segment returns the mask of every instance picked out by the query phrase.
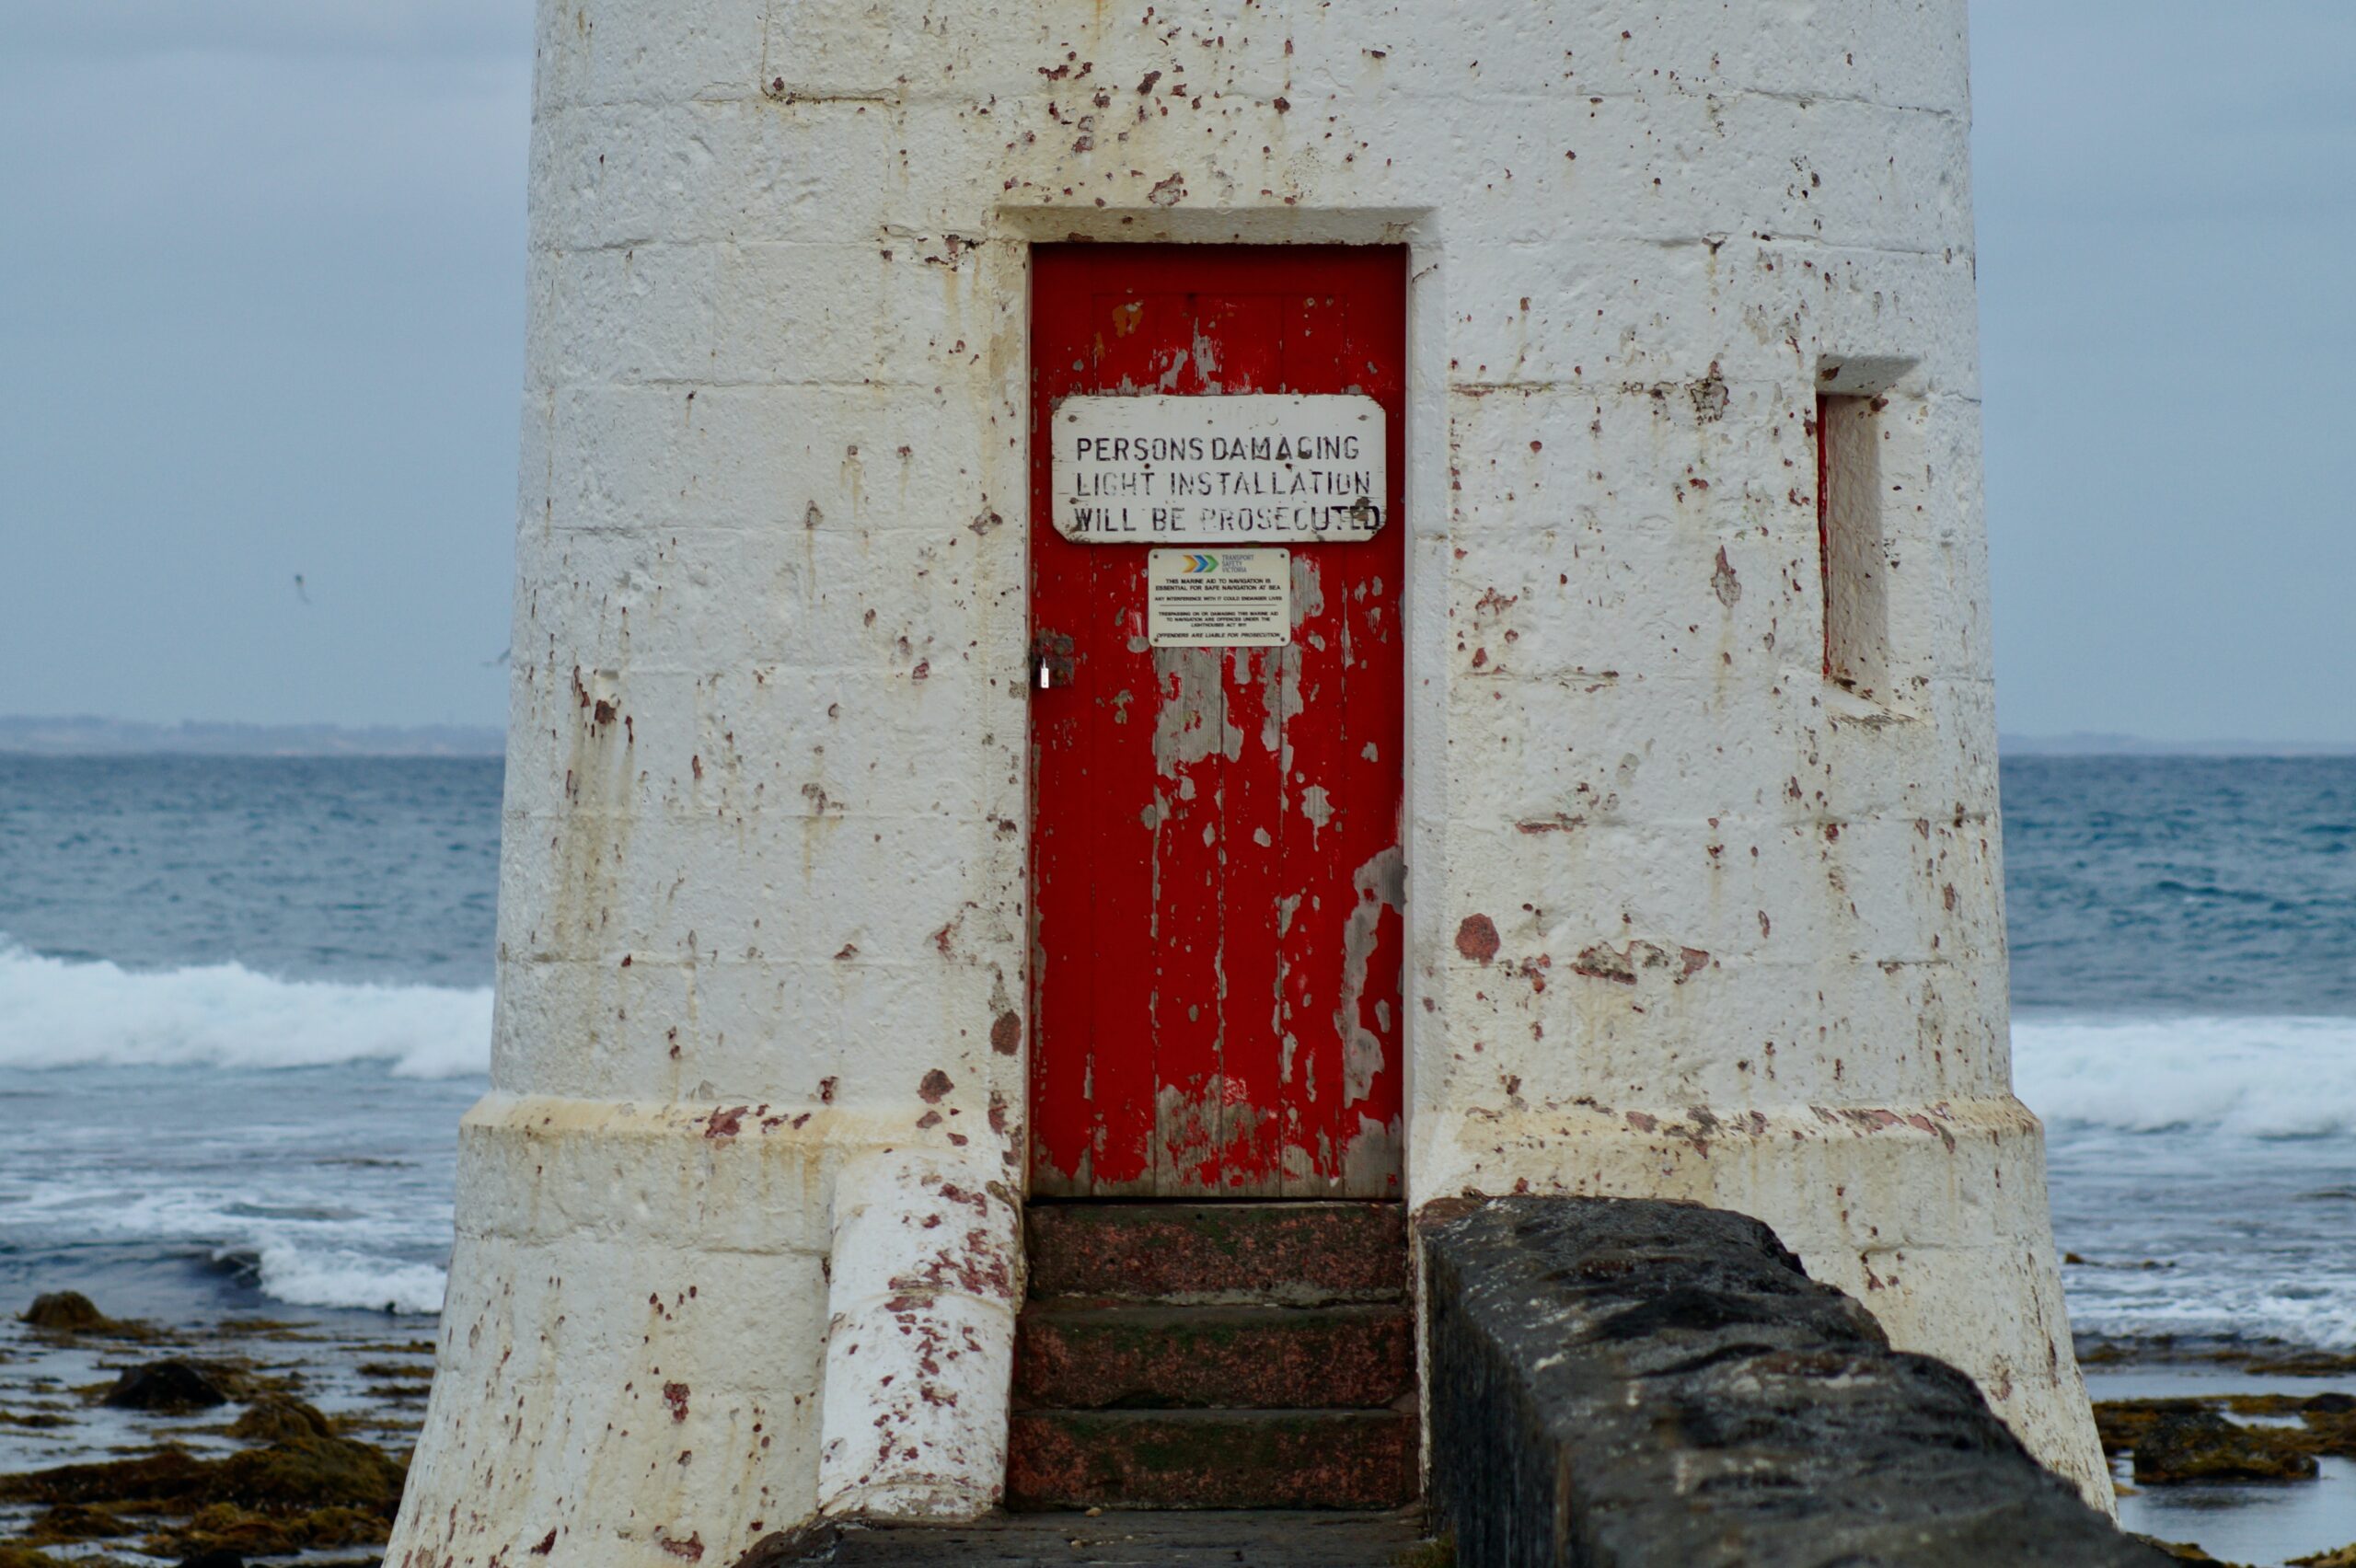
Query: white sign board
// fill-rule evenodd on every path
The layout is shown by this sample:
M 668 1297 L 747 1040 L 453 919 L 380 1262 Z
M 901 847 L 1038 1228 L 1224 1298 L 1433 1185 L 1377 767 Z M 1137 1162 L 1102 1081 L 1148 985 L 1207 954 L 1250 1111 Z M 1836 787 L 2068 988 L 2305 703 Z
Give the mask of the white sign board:
M 1286 645 L 1290 640 L 1289 550 L 1279 548 L 1195 551 L 1161 548 L 1148 555 L 1148 633 L 1151 648 Z
M 1370 396 L 1254 394 L 1228 396 L 1074 396 L 1058 404 L 1052 418 L 1053 525 L 1064 537 L 1089 543 L 1213 544 L 1365 540 L 1383 526 L 1387 488 L 1386 411 Z

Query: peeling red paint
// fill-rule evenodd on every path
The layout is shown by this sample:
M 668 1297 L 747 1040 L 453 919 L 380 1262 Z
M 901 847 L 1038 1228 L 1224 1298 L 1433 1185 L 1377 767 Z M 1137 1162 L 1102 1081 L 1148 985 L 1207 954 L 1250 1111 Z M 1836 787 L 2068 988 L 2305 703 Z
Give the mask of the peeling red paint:
M 1461 921 L 1455 940 L 1458 951 L 1463 956 L 1486 964 L 1494 960 L 1500 948 L 1500 937 L 1494 921 L 1484 914 L 1474 913 Z

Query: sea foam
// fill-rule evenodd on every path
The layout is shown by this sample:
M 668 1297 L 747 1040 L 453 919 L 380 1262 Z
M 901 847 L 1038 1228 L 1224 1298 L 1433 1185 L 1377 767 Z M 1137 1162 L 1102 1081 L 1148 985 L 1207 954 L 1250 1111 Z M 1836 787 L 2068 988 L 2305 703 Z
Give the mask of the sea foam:
M 2144 1133 L 2185 1128 L 2271 1140 L 2356 1135 L 2356 1019 L 2341 1017 L 2015 1018 L 2013 1028 L 2015 1085 L 2021 1099 L 2048 1122 Z
M 446 1270 L 433 1264 L 392 1261 L 353 1249 L 319 1249 L 283 1240 L 264 1243 L 251 1254 L 260 1290 L 271 1297 L 298 1306 L 387 1311 L 402 1315 L 433 1315 L 441 1311 L 446 1285 Z M 233 1249 L 225 1256 L 245 1257 Z
M 401 1078 L 455 1078 L 488 1071 L 491 990 L 280 979 L 229 963 L 150 972 L 126 970 L 110 962 L 71 962 L 30 953 L 12 944 L 0 943 L 0 1067 L 46 1068 L 93 1066 L 202 1066 L 269 1069 L 381 1060 Z

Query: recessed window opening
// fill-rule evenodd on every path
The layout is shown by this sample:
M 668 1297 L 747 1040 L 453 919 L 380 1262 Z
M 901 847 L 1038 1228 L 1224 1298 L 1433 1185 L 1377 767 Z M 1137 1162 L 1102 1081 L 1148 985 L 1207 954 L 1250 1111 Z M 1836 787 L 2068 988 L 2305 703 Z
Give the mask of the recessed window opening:
M 1824 629 L 1822 664 L 1824 676 L 1865 697 L 1887 696 L 1888 681 L 1888 543 L 1884 525 L 1883 452 L 1887 436 L 1881 416 L 1888 404 L 1887 398 L 1819 395 L 1817 409 L 1818 509 Z

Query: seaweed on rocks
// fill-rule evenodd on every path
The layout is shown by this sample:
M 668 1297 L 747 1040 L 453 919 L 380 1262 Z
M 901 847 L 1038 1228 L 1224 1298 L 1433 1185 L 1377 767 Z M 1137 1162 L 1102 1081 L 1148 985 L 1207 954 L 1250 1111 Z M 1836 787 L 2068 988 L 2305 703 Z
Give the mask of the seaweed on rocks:
M 137 1533 L 136 1528 L 106 1511 L 82 1505 L 70 1504 L 54 1506 L 35 1516 L 27 1528 L 24 1539 L 31 1545 L 74 1543 L 114 1538 Z
M 337 1435 L 335 1426 L 327 1416 L 305 1401 L 289 1395 L 271 1393 L 256 1398 L 227 1429 L 227 1435 L 250 1442 L 269 1443 L 304 1436 L 328 1437 Z
M 2356 1373 L 2356 1354 L 2339 1354 L 2308 1350 L 2272 1359 L 2250 1361 L 2247 1369 L 2254 1374 L 2285 1377 L 2334 1377 Z
M 2207 1402 L 2195 1397 L 2149 1400 L 2096 1401 L 2093 1407 L 2098 1437 L 2105 1454 L 2126 1454 L 2164 1415 L 2198 1412 L 2208 1408 Z
M 197 1512 L 183 1525 L 154 1534 L 144 1544 L 149 1554 L 184 1558 L 225 1551 L 245 1557 L 287 1555 L 318 1549 L 381 1543 L 386 1538 L 387 1520 L 367 1510 L 333 1506 L 293 1516 L 269 1514 L 215 1503 Z
M 271 1553 L 384 1541 L 405 1480 L 406 1465 L 369 1445 L 341 1436 L 306 1433 L 211 1461 L 172 1447 L 135 1458 L 68 1466 L 0 1478 L 0 1502 L 47 1504 L 48 1539 L 93 1539 L 124 1532 L 117 1525 L 125 1516 L 185 1521 L 156 1530 L 149 1543 L 157 1555 L 221 1550 Z
M 2292 1568 L 2356 1568 L 2356 1543 L 2334 1551 L 2290 1559 Z
M 2135 1538 L 2178 1562 L 2211 1565 L 2214 1568 L 2246 1568 L 2246 1565 L 2233 1563 L 2217 1559 L 2194 1543 L 2167 1541 L 2147 1535 L 2140 1535 Z
M 2318 1473 L 2317 1460 L 2297 1435 L 2276 1430 L 2242 1427 L 2212 1410 L 2189 1410 L 2160 1412 L 2133 1441 L 2133 1476 L 2138 1486 L 2215 1480 L 2313 1480 Z
M 300 1436 L 240 1452 L 217 1462 L 218 1485 L 212 1495 L 251 1507 L 293 1511 L 337 1505 L 384 1510 L 387 1518 L 398 1501 L 407 1467 L 369 1445 L 340 1436 Z
M 132 1458 L 66 1465 L 0 1478 L 0 1501 L 48 1505 L 98 1505 L 137 1502 L 167 1505 L 200 1493 L 206 1485 L 214 1462 L 199 1460 L 180 1447 L 167 1447 L 151 1454 Z
M 0 1542 L 0 1568 L 74 1568 L 64 1561 L 29 1546 L 8 1542 Z
M 2107 1454 L 2136 1453 L 2138 1482 L 2161 1485 L 2178 1479 L 2305 1479 L 2316 1471 L 2297 1462 L 2301 1455 L 2356 1459 L 2356 1398 L 2334 1392 L 2304 1397 L 2279 1393 L 2215 1395 L 2096 1402 L 2094 1410 L 2102 1445 Z M 2160 1436 L 2161 1449 L 2147 1457 L 2142 1452 L 2165 1424 L 2179 1418 L 2194 1418 L 2189 1433 L 2212 1452 L 2200 1464 L 2198 1475 L 2173 1476 L 2168 1437 Z M 2250 1429 L 2223 1421 L 2220 1410 L 2235 1415 L 2295 1419 L 2300 1424 Z M 2228 1450 L 2244 1453 L 2244 1460 L 2229 1460 Z M 2231 1467 L 2245 1462 L 2257 1467 L 2244 1472 Z
M 61 1334 L 111 1332 L 119 1325 L 102 1314 L 87 1296 L 73 1291 L 40 1294 L 17 1320 L 36 1330 Z
M 152 1343 L 175 1338 L 144 1320 L 114 1319 L 104 1314 L 88 1297 L 77 1291 L 66 1290 L 38 1294 L 29 1307 L 15 1319 L 36 1334 L 52 1340 L 69 1341 L 84 1336 L 137 1343 Z

